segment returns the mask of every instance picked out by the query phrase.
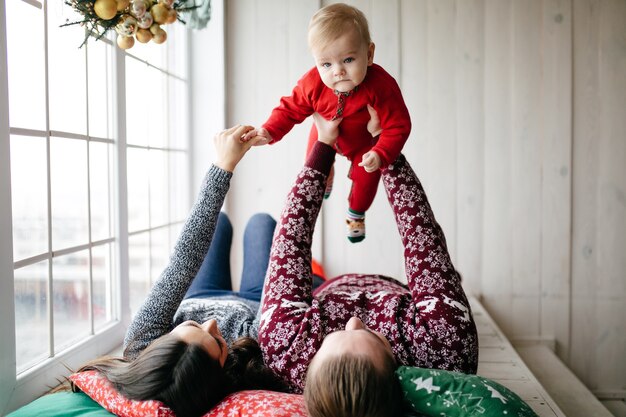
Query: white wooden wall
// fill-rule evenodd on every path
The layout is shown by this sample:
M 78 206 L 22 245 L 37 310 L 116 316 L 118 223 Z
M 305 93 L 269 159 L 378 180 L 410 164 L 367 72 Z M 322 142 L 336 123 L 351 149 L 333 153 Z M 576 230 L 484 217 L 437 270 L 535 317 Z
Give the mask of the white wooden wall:
M 623 395 L 626 389 L 626 0 L 362 0 L 350 2 L 367 14 L 376 46 L 375 61 L 385 67 L 399 81 L 413 120 L 413 131 L 404 151 L 423 182 L 435 212 L 444 229 L 455 264 L 462 273 L 467 291 L 478 296 L 511 339 L 556 339 L 557 353 L 592 390 Z M 226 0 L 225 5 L 226 125 L 241 123 L 261 125 L 281 96 L 289 93 L 299 77 L 314 64 L 306 46 L 306 28 L 312 13 L 327 2 L 307 0 Z M 343 222 L 348 186 L 346 162 L 338 156 L 334 194 L 326 201 L 316 235 L 316 256 L 322 259 L 329 275 L 358 271 L 382 273 L 404 279 L 400 242 L 382 189 L 367 216 L 367 240 L 355 245 L 344 238 Z M 305 122 L 275 146 L 254 149 L 239 167 L 226 206 L 235 224 L 238 245 L 246 219 L 254 212 L 265 211 L 278 216 L 286 194 L 303 161 L 310 122 Z M 240 271 L 240 244 L 232 257 Z

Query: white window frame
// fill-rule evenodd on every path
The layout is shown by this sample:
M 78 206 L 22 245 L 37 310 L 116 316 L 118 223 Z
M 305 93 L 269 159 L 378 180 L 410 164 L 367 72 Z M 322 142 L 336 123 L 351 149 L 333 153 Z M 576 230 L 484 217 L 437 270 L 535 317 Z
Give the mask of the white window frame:
M 114 227 L 115 273 L 114 282 L 116 298 L 113 302 L 113 321 L 106 327 L 39 364 L 16 376 L 14 280 L 14 269 L 35 260 L 47 260 L 54 256 L 50 253 L 14 263 L 13 256 L 10 151 L 10 134 L 51 137 L 56 136 L 87 140 L 87 136 L 47 131 L 43 132 L 24 129 L 11 129 L 9 125 L 9 109 L 6 17 L 5 0 L 0 0 L 0 94 L 0 315 L 0 330 L 2 337 L 0 343 L 0 401 L 0 414 L 3 415 L 38 397 L 59 383 L 59 376 L 68 374 L 68 368 L 75 369 L 87 361 L 110 352 L 121 345 L 130 317 L 129 292 L 129 246 L 126 161 L 127 157 L 125 83 L 125 65 L 126 53 L 117 47 L 111 48 L 113 55 L 113 99 L 115 151 L 114 171 L 115 195 L 114 213 L 115 222 Z M 43 9 L 46 15 L 46 0 L 19 0 Z M 193 167 L 193 141 L 189 143 L 189 172 Z M 180 221 L 170 219 L 169 224 L 175 224 Z M 107 39 L 102 39 L 98 42 L 113 43 Z M 48 37 L 47 29 L 44 36 Z M 108 143 L 113 142 L 103 138 Z M 43 19 L 47 23 L 47 16 Z

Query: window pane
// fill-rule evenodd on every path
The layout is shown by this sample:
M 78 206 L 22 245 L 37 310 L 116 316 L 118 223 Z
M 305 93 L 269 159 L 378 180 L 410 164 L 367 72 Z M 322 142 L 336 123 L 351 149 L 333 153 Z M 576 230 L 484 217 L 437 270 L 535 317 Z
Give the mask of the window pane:
M 90 275 L 89 266 L 89 256 L 88 251 L 82 251 L 53 259 L 53 290 L 54 296 L 53 300 L 54 320 L 54 344 L 56 353 L 69 346 L 73 343 L 87 336 L 91 333 L 90 317 L 89 312 L 90 307 L 89 280 Z
M 184 223 L 180 222 L 182 223 L 176 223 L 170 226 L 170 230 L 169 234 L 170 244 L 169 242 L 170 253 L 171 253 L 182 230 Z
M 179 152 L 173 152 L 170 157 L 171 169 L 171 184 L 170 188 L 171 208 L 170 221 L 185 221 L 190 209 L 189 170 L 189 158 L 187 153 Z
M 20 373 L 46 358 L 49 357 L 49 317 L 47 308 L 48 292 L 47 282 L 48 272 L 48 262 L 44 261 L 21 268 L 14 271 L 15 281 L 15 316 L 17 373 Z
M 60 28 L 60 25 L 66 23 L 68 19 L 73 22 L 82 18 L 62 1 L 48 1 L 48 29 L 49 35 L 48 44 L 49 96 L 50 128 L 54 130 L 86 134 L 86 75 L 85 48 L 78 48 L 84 38 L 84 29 L 79 24 Z
M 151 241 L 151 272 L 150 276 L 152 285 L 159 276 L 160 276 L 168 262 L 172 246 L 170 246 L 169 233 L 169 228 L 160 228 L 152 232 Z
M 134 316 L 146 297 L 151 285 L 149 258 L 150 260 L 149 241 L 149 237 L 148 233 L 143 233 L 129 237 L 129 291 L 131 316 Z
M 141 149 L 129 148 L 127 153 L 128 191 L 128 218 L 129 228 L 130 232 L 147 229 L 149 225 L 149 180 L 148 176 L 150 167 L 149 162 L 149 151 Z
M 158 45 L 152 42 L 145 44 L 136 41 L 133 47 L 125 52 L 141 60 L 146 61 L 159 68 L 164 68 L 166 64 L 166 55 L 167 49 L 165 46 L 171 41 L 168 39 L 165 44 Z M 168 32 L 171 25 L 163 25 L 162 28 Z M 135 58 L 133 61 L 137 61 Z M 168 37 L 169 39 L 169 32 Z
M 103 42 L 96 42 L 92 41 L 87 45 L 88 63 L 88 88 L 89 110 L 89 133 L 91 137 L 112 138 L 113 127 L 112 125 L 113 119 L 112 114 L 113 110 L 112 95 L 113 91 L 112 78 L 111 46 Z
M 150 68 L 143 64 L 127 56 L 126 61 L 126 114 L 127 136 L 127 143 L 136 145 L 147 146 L 149 131 L 148 125 L 153 121 L 151 116 L 152 106 L 152 100 L 156 94 L 163 94 L 158 90 L 158 86 L 151 85 L 146 75 Z
M 168 202 L 168 174 L 167 153 L 159 150 L 149 150 L 150 160 L 150 213 L 151 227 L 155 227 L 163 225 L 169 221 L 168 215 L 169 211 Z
M 113 308 L 113 289 L 112 285 L 113 279 L 113 267 L 114 263 L 112 259 L 113 253 L 113 245 L 109 244 L 97 246 L 92 249 L 93 294 L 94 328 L 97 330 L 112 321 L 115 317 Z
M 160 71 L 136 61 L 131 58 L 126 58 L 127 68 L 126 95 L 127 103 L 127 142 L 130 144 L 146 146 L 164 147 L 167 130 L 166 109 L 166 78 Z
M 167 105 L 169 97 L 167 96 L 168 78 L 165 74 L 153 68 L 149 68 L 146 72 L 146 77 L 147 81 L 152 88 L 150 92 L 149 99 L 151 104 L 150 111 L 150 123 L 147 124 L 148 131 L 149 145 L 155 147 L 168 147 L 167 138 L 168 115 L 167 110 Z
M 16 261 L 47 252 L 48 248 L 48 224 L 47 205 L 48 207 L 46 140 L 42 138 L 19 136 L 11 135 L 11 177 L 12 189 L 11 193 L 13 221 L 13 240 L 14 260 Z
M 86 141 L 58 138 L 51 138 L 51 178 L 52 200 L 52 231 L 53 249 L 57 250 L 63 248 L 84 244 L 88 242 L 88 224 L 87 161 Z
M 6 12 L 7 46 L 7 57 L 9 88 L 10 126 L 17 127 L 44 130 L 46 126 L 45 103 L 45 70 L 43 10 L 21 1 L 10 0 L 5 2 Z
M 111 204 L 112 198 L 111 191 L 112 187 L 111 180 L 111 161 L 113 149 L 112 145 L 103 143 L 89 142 L 90 152 L 90 181 L 92 236 L 92 241 L 96 241 L 106 239 L 113 236 L 111 220 Z
M 188 104 L 187 99 L 188 95 L 187 90 L 187 83 L 178 79 L 170 78 L 169 84 L 170 86 L 170 92 L 172 99 L 169 100 L 169 113 L 170 117 L 169 132 L 169 139 L 171 148 L 186 150 L 189 148 L 189 125 L 190 125 Z
M 187 62 L 188 29 L 185 25 L 179 24 L 169 25 L 166 28 L 168 34 L 168 39 L 166 43 L 168 50 L 168 71 L 182 78 L 186 78 L 187 74 Z

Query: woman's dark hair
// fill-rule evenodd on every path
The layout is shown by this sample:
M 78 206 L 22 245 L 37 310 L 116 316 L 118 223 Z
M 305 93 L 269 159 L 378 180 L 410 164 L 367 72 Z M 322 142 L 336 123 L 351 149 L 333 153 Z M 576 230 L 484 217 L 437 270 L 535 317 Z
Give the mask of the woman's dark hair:
M 286 387 L 263 363 L 258 342 L 251 338 L 241 338 L 234 342 L 230 348 L 226 362 L 223 368 L 199 345 L 187 343 L 167 333 L 153 342 L 133 360 L 121 358 L 105 358 L 93 361 L 80 368 L 78 372 L 96 370 L 105 376 L 119 392 L 129 399 L 140 400 L 159 400 L 171 408 L 178 417 L 197 417 L 204 414 L 228 394 L 243 389 L 267 389 L 284 391 Z M 72 384 L 72 391 L 79 391 L 78 387 Z

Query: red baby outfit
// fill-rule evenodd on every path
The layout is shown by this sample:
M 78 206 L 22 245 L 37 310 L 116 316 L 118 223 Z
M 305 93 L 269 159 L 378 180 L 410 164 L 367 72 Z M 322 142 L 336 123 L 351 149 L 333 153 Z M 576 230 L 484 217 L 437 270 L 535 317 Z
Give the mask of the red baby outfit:
M 323 83 L 315 67 L 306 73 L 298 82 L 291 95 L 281 98 L 279 106 L 274 109 L 264 126 L 273 138 L 272 144 L 279 141 L 297 124 L 316 112 L 328 120 L 343 117 L 336 146 L 337 151 L 351 161 L 350 177 L 353 183 L 349 198 L 349 206 L 353 211 L 364 213 L 371 205 L 375 196 L 380 175 L 380 170 L 369 174 L 359 165 L 364 153 L 374 149 L 381 158 L 381 168 L 384 168 L 396 159 L 408 138 L 411 128 L 410 116 L 399 87 L 394 78 L 377 64 L 371 64 L 363 82 L 348 94 L 335 92 Z M 376 110 L 379 116 L 382 133 L 376 142 L 367 130 L 367 123 L 370 118 L 367 108 L 368 103 Z M 317 132 L 314 125 L 310 133 L 307 154 L 311 147 L 317 140 Z
M 478 337 L 469 304 L 447 250 L 444 234 L 432 212 L 425 193 L 413 170 L 402 155 L 382 172 L 383 182 L 402 238 L 408 286 L 388 277 L 376 275 L 346 274 L 328 281 L 312 293 L 311 262 L 311 246 L 313 231 L 323 198 L 325 181 L 336 154 L 332 147 L 316 142 L 288 197 L 275 232 L 265 284 L 259 333 L 259 341 L 266 364 L 292 386 L 295 393 L 303 390 L 308 365 L 320 347 L 325 336 L 337 330 L 343 330 L 351 316 L 357 316 L 371 329 L 382 333 L 389 341 L 398 364 L 476 373 L 478 359 Z

